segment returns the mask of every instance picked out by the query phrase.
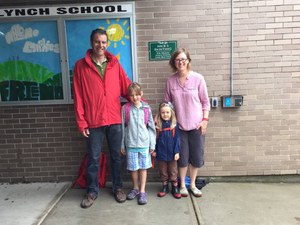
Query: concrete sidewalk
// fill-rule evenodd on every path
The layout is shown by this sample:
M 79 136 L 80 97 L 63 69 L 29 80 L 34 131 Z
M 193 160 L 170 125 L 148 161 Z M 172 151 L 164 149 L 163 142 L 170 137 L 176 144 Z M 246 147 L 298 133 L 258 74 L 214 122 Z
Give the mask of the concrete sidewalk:
M 203 219 L 206 225 L 278 225 L 300 225 L 300 183 L 290 183 L 210 183 L 209 185 L 203 188 L 203 196 L 199 199 L 197 201 L 201 211 Z
M 26 184 L 22 183 L 16 184 L 8 184 L 4 183 L 0 184 L 0 224 L 7 225 L 24 225 L 39 224 L 46 217 L 53 207 L 60 199 L 69 188 L 71 184 L 70 182 L 64 182 L 60 183 L 30 183 Z
M 209 183 L 202 189 L 203 195 L 200 199 L 190 196 L 186 198 L 176 199 L 170 194 L 162 198 L 157 197 L 157 193 L 161 188 L 161 183 L 148 183 L 146 189 L 148 196 L 148 204 L 141 206 L 137 204 L 137 199 L 120 204 L 116 202 L 110 188 L 101 188 L 99 197 L 91 208 L 81 209 L 80 204 L 85 194 L 85 190 L 69 188 L 71 183 L 33 183 L 30 184 L 0 185 L 0 195 L 2 200 L 0 204 L 0 212 L 1 224 L 10 225 L 29 225 L 34 224 L 51 225 L 108 224 L 112 225 L 119 224 L 125 225 L 154 224 L 172 225 L 176 224 L 237 225 L 241 224 L 268 225 L 300 225 L 300 184 L 290 183 L 286 184 L 280 183 Z M 124 183 L 124 187 L 130 187 L 130 183 Z M 131 189 L 124 189 L 127 194 Z
M 157 193 L 161 188 L 161 183 L 148 183 L 146 187 L 147 197 L 148 203 L 145 205 L 138 205 L 137 198 L 130 201 L 127 200 L 125 203 L 117 203 L 111 189 L 105 188 L 100 188 L 100 193 L 97 199 L 91 207 L 87 209 L 81 209 L 80 204 L 85 194 L 85 190 L 79 189 L 70 189 L 53 210 L 49 214 L 42 224 L 45 225 L 61 224 L 66 225 L 83 224 L 87 225 L 89 224 L 130 225 L 155 224 L 159 225 L 168 224 L 197 224 L 197 220 L 195 215 L 191 198 L 176 199 L 170 194 L 169 194 L 162 198 L 157 197 Z M 126 194 L 130 192 L 130 189 L 123 189 Z M 125 183 L 123 187 L 130 187 L 130 184 Z

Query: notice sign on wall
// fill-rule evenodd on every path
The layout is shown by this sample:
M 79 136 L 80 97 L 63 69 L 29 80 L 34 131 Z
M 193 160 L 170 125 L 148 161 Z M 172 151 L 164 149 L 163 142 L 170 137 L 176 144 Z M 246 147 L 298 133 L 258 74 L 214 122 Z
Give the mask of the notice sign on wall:
M 172 54 L 177 48 L 177 41 L 160 41 L 156 42 L 149 42 L 149 59 L 150 61 L 163 60 L 168 60 L 170 59 Z

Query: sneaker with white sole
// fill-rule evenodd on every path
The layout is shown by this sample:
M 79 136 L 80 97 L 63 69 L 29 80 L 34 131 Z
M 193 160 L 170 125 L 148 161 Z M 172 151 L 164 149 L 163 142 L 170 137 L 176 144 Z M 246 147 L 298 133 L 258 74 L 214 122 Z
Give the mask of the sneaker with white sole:
M 188 191 L 186 187 L 181 187 L 180 189 L 180 193 L 182 197 L 187 197 L 189 195 L 188 192 Z
M 194 196 L 197 197 L 201 197 L 202 196 L 202 192 L 196 187 L 192 188 L 189 189 Z

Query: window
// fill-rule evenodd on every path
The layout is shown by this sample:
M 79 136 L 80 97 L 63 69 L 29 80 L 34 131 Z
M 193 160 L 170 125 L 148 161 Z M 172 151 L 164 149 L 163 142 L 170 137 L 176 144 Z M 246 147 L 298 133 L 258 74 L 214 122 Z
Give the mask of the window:
M 116 3 L 112 5 L 105 4 L 97 5 L 74 6 L 40 7 L 5 9 L 0 9 L 1 20 L 0 27 L 0 105 L 23 105 L 54 104 L 72 103 L 72 88 L 73 70 L 76 61 L 85 56 L 87 49 L 90 49 L 90 34 L 93 29 L 100 28 L 106 30 L 108 35 L 108 50 L 117 57 L 128 76 L 133 81 L 137 80 L 136 57 L 135 31 L 134 10 L 134 2 L 129 2 L 120 4 Z
M 0 25 L 1 36 L 0 75 L 0 88 L 1 102 L 52 100 L 63 99 L 62 77 L 61 70 L 57 26 L 56 21 L 46 21 L 42 22 L 26 22 L 4 23 Z

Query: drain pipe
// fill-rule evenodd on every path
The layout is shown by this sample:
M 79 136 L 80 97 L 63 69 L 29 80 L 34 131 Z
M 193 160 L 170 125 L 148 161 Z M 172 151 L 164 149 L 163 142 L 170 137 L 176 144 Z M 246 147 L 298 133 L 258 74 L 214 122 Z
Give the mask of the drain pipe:
M 231 90 L 230 95 L 233 96 L 233 6 L 234 0 L 231 0 L 231 59 L 230 57 L 231 65 L 230 75 L 231 83 Z
M 223 108 L 239 107 L 242 106 L 243 102 L 243 96 L 241 95 L 233 95 L 233 18 L 233 14 L 234 6 L 233 8 L 234 0 L 231 0 L 231 45 L 230 52 L 231 50 L 230 63 L 230 95 L 226 96 L 220 95 L 220 96 L 222 100 L 222 104 Z M 212 107 L 218 107 L 217 100 L 216 98 L 211 98 L 212 102 Z

